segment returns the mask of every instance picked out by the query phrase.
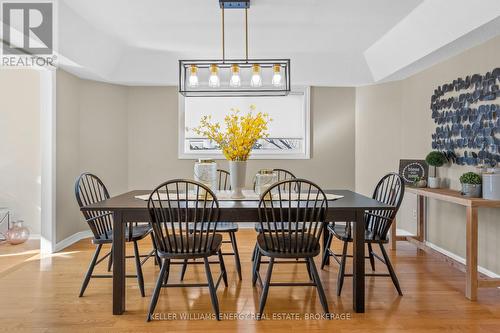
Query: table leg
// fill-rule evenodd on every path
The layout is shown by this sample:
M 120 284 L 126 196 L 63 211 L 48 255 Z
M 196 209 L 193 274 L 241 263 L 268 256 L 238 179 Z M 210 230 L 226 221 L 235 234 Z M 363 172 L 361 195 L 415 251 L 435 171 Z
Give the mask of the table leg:
M 356 210 L 356 220 L 354 224 L 353 247 L 353 310 L 358 313 L 364 313 L 365 301 L 365 258 L 364 241 L 365 229 L 364 210 Z
M 417 239 L 422 242 L 424 241 L 425 237 L 426 209 L 425 205 L 426 203 L 426 199 L 424 196 L 418 195 L 417 198 Z
M 391 225 L 390 232 L 390 249 L 394 251 L 396 250 L 397 240 L 397 230 L 396 217 L 395 217 Z
M 467 207 L 466 212 L 467 217 L 466 226 L 466 289 L 465 293 L 467 298 L 473 301 L 477 300 L 478 276 L 477 268 L 478 262 L 478 211 L 476 207 Z
M 125 310 L 125 236 L 123 214 L 120 210 L 114 213 L 113 222 L 113 253 L 112 251 L 113 259 L 113 315 L 121 315 Z

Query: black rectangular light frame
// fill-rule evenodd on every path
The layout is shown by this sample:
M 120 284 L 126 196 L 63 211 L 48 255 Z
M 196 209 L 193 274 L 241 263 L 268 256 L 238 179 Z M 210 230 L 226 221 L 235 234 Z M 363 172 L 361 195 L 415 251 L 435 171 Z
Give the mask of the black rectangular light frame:
M 243 96 L 287 96 L 290 92 L 291 88 L 290 69 L 290 59 L 250 59 L 222 60 L 179 60 L 179 93 L 186 97 L 220 97 Z M 277 64 L 281 65 L 283 77 L 283 84 L 279 87 L 271 87 L 268 85 L 258 88 L 251 88 L 247 86 L 236 88 L 225 87 L 213 88 L 192 88 L 188 86 L 188 82 L 189 70 L 192 65 L 196 66 L 200 69 L 207 69 L 214 64 L 223 69 L 230 69 L 233 64 L 237 65 L 241 68 L 250 68 L 255 64 L 260 65 L 262 69 L 268 69 Z
M 246 9 L 250 8 L 250 0 L 219 0 L 220 8 L 229 9 Z

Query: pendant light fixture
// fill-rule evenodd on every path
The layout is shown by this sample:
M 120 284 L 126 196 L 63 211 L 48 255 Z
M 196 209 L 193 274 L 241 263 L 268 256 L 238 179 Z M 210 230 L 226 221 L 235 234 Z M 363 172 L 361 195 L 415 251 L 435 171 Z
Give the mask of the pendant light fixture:
M 286 96 L 290 91 L 290 59 L 249 59 L 248 54 L 248 10 L 250 6 L 250 0 L 219 0 L 221 10 L 222 28 L 222 59 L 214 60 L 179 60 L 179 93 L 187 97 L 206 96 Z M 224 17 L 225 9 L 243 9 L 245 13 L 245 59 L 225 59 L 225 32 Z

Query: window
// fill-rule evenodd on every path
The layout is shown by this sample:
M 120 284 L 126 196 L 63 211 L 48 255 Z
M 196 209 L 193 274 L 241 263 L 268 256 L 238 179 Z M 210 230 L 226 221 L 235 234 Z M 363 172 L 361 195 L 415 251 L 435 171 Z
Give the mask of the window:
M 179 159 L 190 159 L 204 157 L 220 159 L 225 159 L 217 144 L 206 138 L 200 137 L 191 130 L 198 126 L 202 116 L 211 115 L 213 121 L 223 124 L 224 116 L 229 113 L 231 108 L 238 108 L 243 113 L 248 112 L 251 104 L 256 105 L 256 112 L 268 113 L 273 120 L 269 125 L 269 137 L 258 141 L 251 155 L 250 159 L 309 159 L 309 87 L 293 88 L 288 96 L 254 97 L 195 97 L 185 98 L 179 94 Z

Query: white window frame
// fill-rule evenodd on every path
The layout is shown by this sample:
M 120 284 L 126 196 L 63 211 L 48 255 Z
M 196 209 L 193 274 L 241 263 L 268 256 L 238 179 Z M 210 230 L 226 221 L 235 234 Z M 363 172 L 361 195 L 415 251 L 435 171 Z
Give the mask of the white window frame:
M 310 86 L 303 86 L 299 87 L 292 87 L 290 94 L 304 94 L 304 102 L 303 109 L 305 122 L 304 129 L 304 148 L 302 152 L 298 153 L 283 153 L 253 154 L 250 155 L 250 159 L 262 160 L 275 159 L 294 159 L 298 160 L 305 159 L 310 159 Z M 224 160 L 225 158 L 221 152 L 214 153 L 200 152 L 189 152 L 185 151 L 185 97 L 179 93 L 178 106 L 178 159 L 185 159 L 211 158 L 219 160 Z M 189 98 L 197 98 L 195 97 L 186 97 Z

